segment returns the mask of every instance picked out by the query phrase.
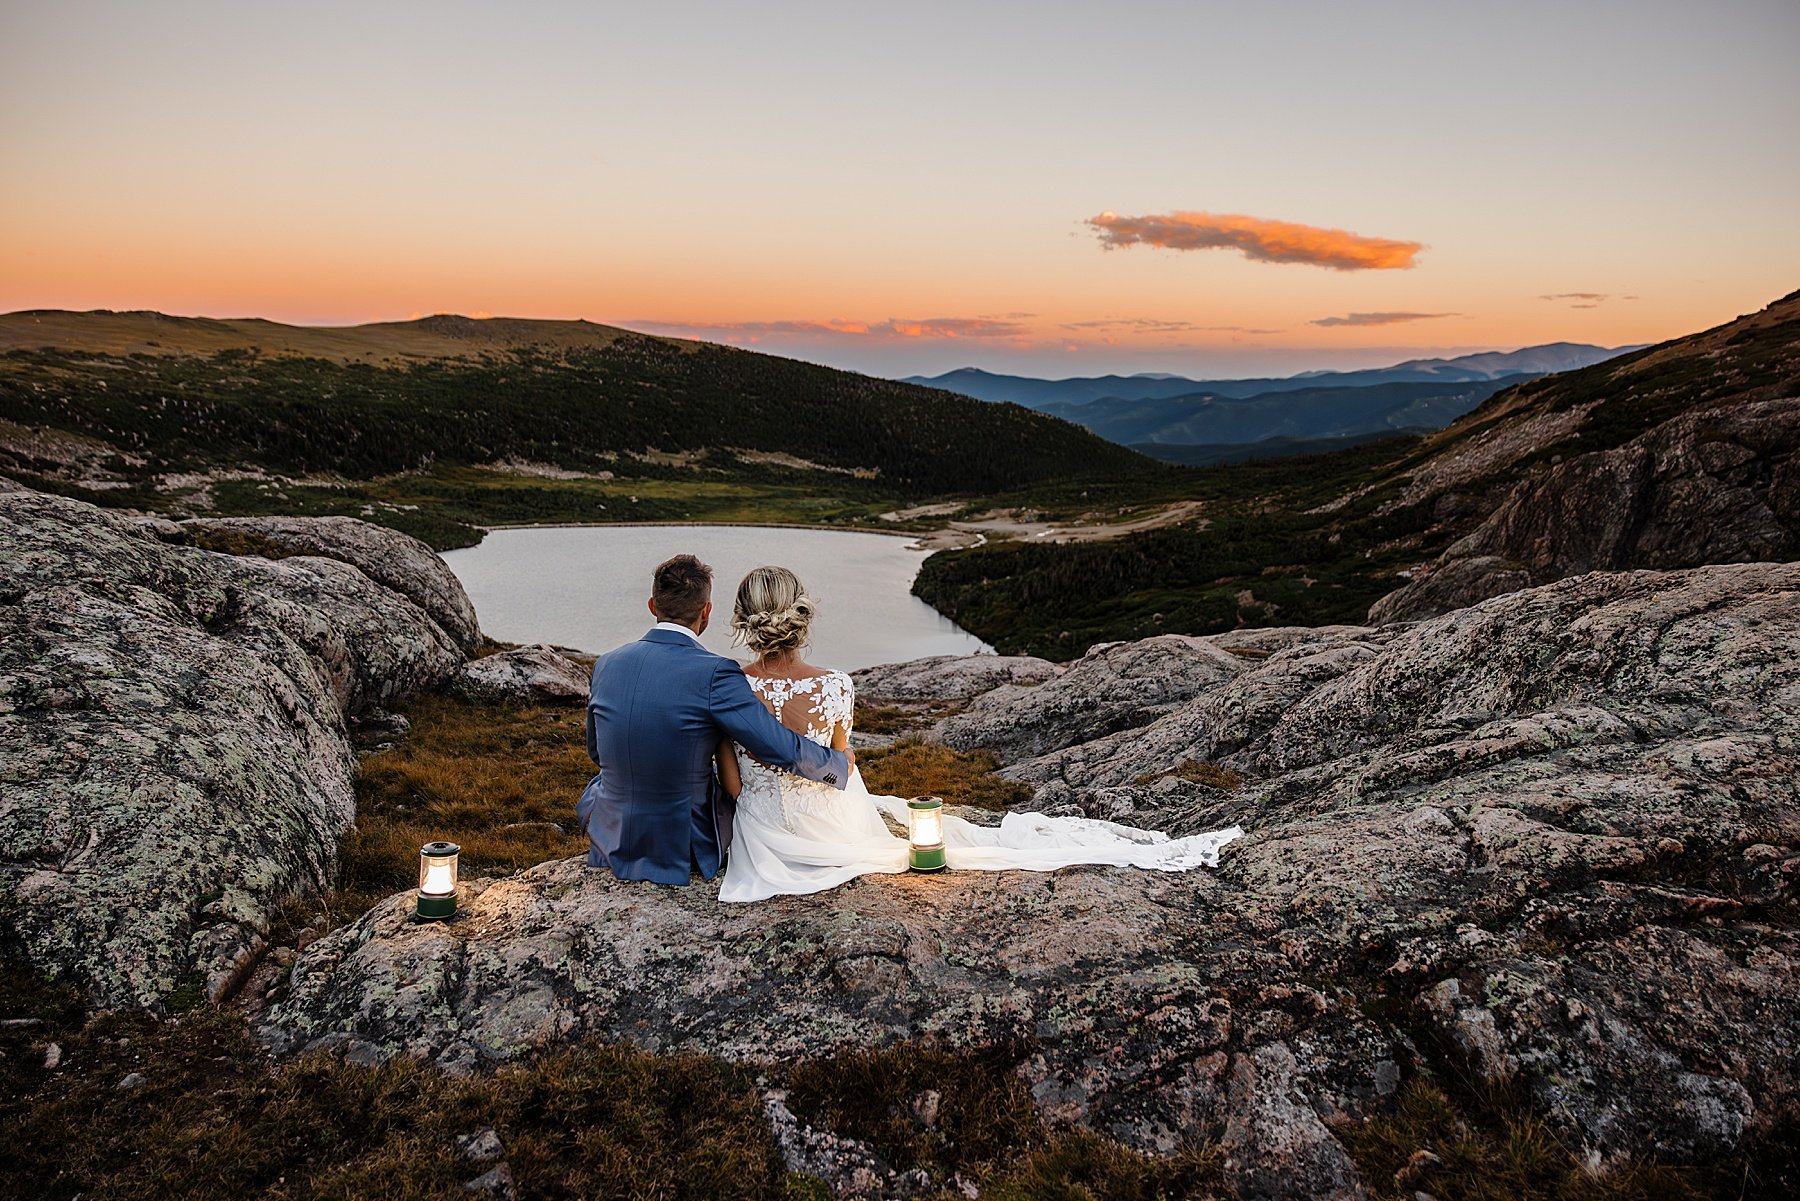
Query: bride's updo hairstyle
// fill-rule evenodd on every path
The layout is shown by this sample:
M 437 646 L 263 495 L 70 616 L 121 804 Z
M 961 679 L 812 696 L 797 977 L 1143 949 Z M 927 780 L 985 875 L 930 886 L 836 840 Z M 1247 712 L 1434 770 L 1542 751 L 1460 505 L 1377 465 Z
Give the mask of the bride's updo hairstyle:
M 752 651 L 760 655 L 798 649 L 806 643 L 815 611 L 814 603 L 795 574 L 784 566 L 763 566 L 748 572 L 737 590 L 732 620 L 732 629 Z

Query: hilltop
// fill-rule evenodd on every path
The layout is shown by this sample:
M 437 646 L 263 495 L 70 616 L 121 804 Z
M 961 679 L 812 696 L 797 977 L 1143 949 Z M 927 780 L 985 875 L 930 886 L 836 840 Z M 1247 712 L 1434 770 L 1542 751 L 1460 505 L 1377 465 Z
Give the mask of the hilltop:
M 651 337 L 585 321 L 471 317 L 442 314 L 407 321 L 338 326 L 293 326 L 260 318 L 220 319 L 169 315 L 152 311 L 111 311 L 26 310 L 0 316 L 0 351 L 58 349 L 104 355 L 210 356 L 222 351 L 247 350 L 263 356 L 313 358 L 340 363 L 383 363 L 427 359 L 472 359 L 493 351 L 520 349 L 579 351 L 607 347 L 622 337 Z M 654 338 L 676 349 L 695 349 L 698 343 L 674 338 Z
M 1379 486 L 1402 485 L 1390 506 L 1423 505 L 1464 515 L 1447 527 L 1464 534 L 1434 561 L 1416 565 L 1406 586 L 1376 606 L 1377 619 L 1429 616 L 1513 589 L 1593 570 L 1688 567 L 1706 563 L 1793 559 L 1800 544 L 1800 291 L 1748 317 L 1599 365 L 1507 389 L 1394 464 Z
M 477 539 L 471 525 L 510 521 L 702 518 L 721 515 L 829 522 L 866 518 L 905 502 L 1055 484 L 1145 478 L 1168 470 L 1064 422 L 1026 410 L 734 348 L 650 336 L 588 323 L 438 316 L 410 322 L 327 329 L 134 313 L 27 312 L 0 318 L 0 470 L 29 485 L 100 503 L 168 511 L 341 513 L 368 517 L 423 536 L 440 548 Z
M 1059 416 L 1120 444 L 1179 448 L 1236 444 L 1252 454 L 1277 441 L 1365 438 L 1378 433 L 1429 431 L 1444 427 L 1502 388 L 1530 377 L 1520 374 L 1489 381 L 1416 382 L 1296 388 L 1238 398 L 1204 392 L 1157 400 L 1100 399 L 1081 405 L 1057 401 L 1038 405 L 1039 411 Z

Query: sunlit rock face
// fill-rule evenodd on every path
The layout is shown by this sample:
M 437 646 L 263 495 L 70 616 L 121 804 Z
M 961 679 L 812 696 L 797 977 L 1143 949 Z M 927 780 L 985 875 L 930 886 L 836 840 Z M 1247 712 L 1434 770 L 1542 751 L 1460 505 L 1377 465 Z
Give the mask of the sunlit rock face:
M 1241 1196 L 1358 1196 L 1363 1189 L 1335 1131 L 1387 1104 L 1408 1073 L 1472 1071 L 1519 1086 L 1557 1132 L 1599 1166 L 1638 1156 L 1702 1159 L 1769 1128 L 1800 1108 L 1800 943 L 1792 927 L 1800 854 L 1800 565 L 1748 564 L 1574 577 L 1418 623 L 1151 640 L 1112 648 L 1032 688 L 1004 683 L 970 704 L 1011 775 L 1034 785 L 1033 806 L 1183 832 L 1238 822 L 1248 827 L 1214 872 L 1174 875 L 1109 868 L 865 878 L 821 895 L 726 907 L 713 888 L 623 884 L 572 859 L 468 886 L 456 921 L 415 924 L 403 893 L 305 951 L 262 1036 L 280 1054 L 330 1047 L 362 1061 L 412 1054 L 463 1072 L 590 1036 L 774 1064 L 910 1038 L 952 1047 L 1000 1043 L 1023 1047 L 1019 1073 L 1047 1114 L 1159 1151 L 1193 1138 L 1219 1140 L 1228 1179 Z M 1104 700 L 1084 718 L 1070 685 L 1087 674 Z
M 466 629 L 446 630 L 427 605 L 455 625 L 468 600 L 449 595 L 443 574 L 396 591 L 354 563 L 398 565 L 431 553 L 412 538 L 344 518 L 303 523 L 310 543 L 337 552 L 278 558 L 224 554 L 188 546 L 182 527 L 25 490 L 0 493 L 0 905 L 7 935 L 39 970 L 82 983 L 104 1004 L 156 1006 L 187 982 L 219 995 L 258 951 L 273 907 L 286 895 L 327 886 L 339 835 L 354 819 L 353 754 L 345 736 L 345 715 L 398 696 L 439 686 L 462 664 Z

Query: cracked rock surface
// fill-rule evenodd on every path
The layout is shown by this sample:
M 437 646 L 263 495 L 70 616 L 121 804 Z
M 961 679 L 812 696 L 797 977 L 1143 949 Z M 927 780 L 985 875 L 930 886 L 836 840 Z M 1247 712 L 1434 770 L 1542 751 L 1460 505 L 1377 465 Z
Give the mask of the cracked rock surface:
M 1551 1127 L 1598 1166 L 1652 1153 L 1674 1161 L 1707 1156 L 1800 1114 L 1800 945 L 1793 923 L 1800 853 L 1800 565 L 1741 564 L 1663 573 L 1592 574 L 1506 595 L 1422 624 L 1238 634 L 1118 645 L 1043 684 L 973 705 L 1003 762 L 1037 791 L 1033 803 L 1181 832 L 1238 821 L 1248 828 L 1213 872 L 1173 875 L 1110 868 L 863 878 L 826 894 L 720 906 L 714 888 L 621 883 L 572 859 L 467 886 L 455 921 L 418 925 L 403 893 L 308 948 L 260 1032 L 279 1054 L 326 1047 L 369 1062 L 403 1054 L 470 1071 L 588 1036 L 775 1064 L 911 1038 L 950 1048 L 998 1043 L 1027 1047 L 1017 1070 L 1046 1114 L 1160 1152 L 1193 1138 L 1218 1140 L 1231 1184 L 1243 1197 L 1358 1196 L 1364 1189 L 1333 1131 L 1387 1103 L 1407 1073 L 1472 1070 L 1519 1085 Z M 1085 710 L 1054 691 L 1090 673 L 1116 699 Z M 1183 760 L 1228 769 L 1226 776 L 1169 775 Z
M 103 1005 L 157 1006 L 185 980 L 196 979 L 209 996 L 225 993 L 259 950 L 272 908 L 287 895 L 326 887 L 340 834 L 354 818 L 353 761 L 344 716 L 402 694 L 441 685 L 464 660 L 459 640 L 410 594 L 382 584 L 350 561 L 365 555 L 400 563 L 423 545 L 392 531 L 332 518 L 309 527 L 321 541 L 344 535 L 341 555 L 272 558 L 223 554 L 165 541 L 176 526 L 22 489 L 0 494 L 0 903 L 6 935 L 39 970 L 84 984 Z

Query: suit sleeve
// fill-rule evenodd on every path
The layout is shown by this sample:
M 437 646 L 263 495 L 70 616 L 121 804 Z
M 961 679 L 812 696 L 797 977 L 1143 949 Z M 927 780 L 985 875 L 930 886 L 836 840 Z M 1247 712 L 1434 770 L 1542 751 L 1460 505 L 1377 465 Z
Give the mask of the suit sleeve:
M 598 689 L 598 681 L 607 657 L 603 655 L 596 660 L 591 676 L 589 695 L 585 710 L 585 735 L 587 752 L 597 766 L 600 762 L 597 738 L 595 693 Z
M 847 787 L 850 774 L 848 760 L 843 752 L 821 746 L 787 729 L 766 709 L 751 690 L 741 669 L 728 661 L 721 664 L 712 677 L 710 704 L 712 715 L 724 732 L 763 763 L 841 789 Z

